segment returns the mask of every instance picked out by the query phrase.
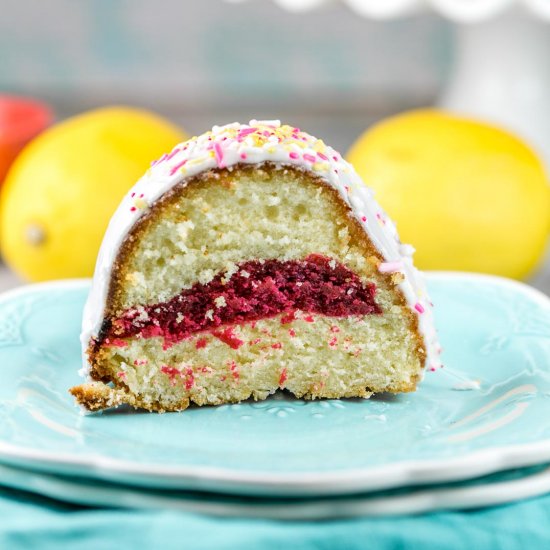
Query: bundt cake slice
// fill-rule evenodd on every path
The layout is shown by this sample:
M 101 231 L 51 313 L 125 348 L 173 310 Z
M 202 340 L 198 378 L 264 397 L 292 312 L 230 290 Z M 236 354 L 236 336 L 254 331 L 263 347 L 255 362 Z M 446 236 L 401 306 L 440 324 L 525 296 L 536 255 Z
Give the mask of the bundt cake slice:
M 431 303 L 411 259 L 412 247 L 400 244 L 395 228 L 351 166 L 334 150 L 299 129 L 272 121 L 253 121 L 248 125 L 230 124 L 213 130 L 179 145 L 156 162 L 127 195 L 111 221 L 100 251 L 90 295 L 84 311 L 82 341 L 86 374 L 90 380 L 70 390 L 80 404 L 93 411 L 125 403 L 153 411 L 185 410 L 190 404 L 211 405 L 265 398 L 281 388 L 306 399 L 368 396 L 375 392 L 405 392 L 414 391 L 425 367 L 438 367 L 437 344 L 431 316 Z

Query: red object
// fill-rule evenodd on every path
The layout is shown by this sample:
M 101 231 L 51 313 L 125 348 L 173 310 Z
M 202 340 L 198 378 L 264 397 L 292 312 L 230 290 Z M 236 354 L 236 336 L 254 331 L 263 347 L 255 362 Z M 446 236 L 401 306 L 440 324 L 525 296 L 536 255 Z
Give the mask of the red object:
M 5 95 L 0 95 L 0 184 L 3 180 L 12 162 L 24 146 L 34 137 L 49 126 L 53 121 L 53 111 L 44 103 L 34 99 Z
M 239 265 L 239 271 L 226 282 L 222 272 L 207 284 L 197 283 L 166 302 L 128 310 L 119 318 L 106 320 L 98 344 L 112 345 L 114 341 L 138 335 L 144 338 L 162 336 L 166 348 L 198 332 L 207 331 L 234 349 L 238 348 L 245 343 L 236 337 L 231 326 L 221 329 L 217 327 L 269 318 L 282 313 L 281 323 L 285 324 L 293 320 L 295 309 L 308 313 L 303 319 L 307 322 L 314 322 L 313 313 L 337 317 L 353 315 L 381 314 L 381 310 L 375 301 L 375 283 L 363 283 L 356 274 L 343 265 L 329 258 L 318 255 L 311 255 L 302 260 L 281 261 L 273 259 L 262 261 L 250 261 Z M 224 305 L 219 308 L 215 301 L 224 298 Z

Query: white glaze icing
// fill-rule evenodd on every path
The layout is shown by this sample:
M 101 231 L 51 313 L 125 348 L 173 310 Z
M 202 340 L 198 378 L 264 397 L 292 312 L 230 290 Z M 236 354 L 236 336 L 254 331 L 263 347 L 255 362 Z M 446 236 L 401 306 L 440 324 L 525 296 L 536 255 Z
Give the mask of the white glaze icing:
M 385 260 L 385 264 L 389 264 L 404 276 L 399 286 L 411 310 L 418 316 L 420 332 L 425 340 L 427 352 L 426 368 L 434 370 L 440 366 L 440 351 L 432 315 L 432 305 L 427 294 L 423 278 L 413 265 L 412 258 L 414 247 L 400 243 L 395 226 L 373 197 L 373 192 L 364 183 L 352 167 L 340 154 L 317 138 L 290 126 L 281 125 L 279 121 L 253 121 L 246 125 L 235 123 L 220 127 L 216 125 L 211 131 L 177 145 L 172 151 L 157 161 L 126 195 L 111 219 L 99 252 L 91 289 L 84 311 L 81 338 L 85 375 L 89 369 L 85 352 L 92 338 L 97 337 L 102 324 L 112 268 L 122 242 L 139 218 L 161 197 L 178 183 L 209 169 L 231 167 L 239 163 L 254 164 L 269 162 L 279 165 L 290 165 L 314 173 L 334 188 L 349 207 Z

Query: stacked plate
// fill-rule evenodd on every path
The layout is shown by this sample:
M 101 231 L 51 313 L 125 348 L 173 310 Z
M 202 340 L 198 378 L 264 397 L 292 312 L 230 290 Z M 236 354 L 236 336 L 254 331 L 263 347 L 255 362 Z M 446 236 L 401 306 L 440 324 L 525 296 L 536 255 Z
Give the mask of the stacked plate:
M 550 299 L 522 284 L 491 277 L 436 272 L 428 278 L 447 367 L 428 374 L 416 393 L 396 396 L 381 395 L 369 400 L 330 400 L 305 402 L 280 393 L 265 401 L 206 408 L 191 408 L 183 413 L 151 414 L 124 409 L 86 416 L 75 406 L 67 389 L 79 381 L 80 355 L 79 338 L 80 318 L 89 283 L 85 281 L 59 282 L 26 287 L 0 296 L 0 484 L 76 504 L 146 508 L 166 507 L 214 514 L 296 519 L 415 513 L 439 509 L 478 507 L 518 500 L 550 491 L 550 436 Z

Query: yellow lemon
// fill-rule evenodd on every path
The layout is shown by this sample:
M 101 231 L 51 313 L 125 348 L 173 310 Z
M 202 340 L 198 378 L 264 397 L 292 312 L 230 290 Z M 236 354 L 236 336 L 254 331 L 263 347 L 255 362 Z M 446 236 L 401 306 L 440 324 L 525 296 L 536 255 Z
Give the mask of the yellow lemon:
M 156 115 L 139 109 L 120 107 L 109 107 L 88 112 L 62 122 L 41 134 L 24 149 L 10 169 L 0 197 L 0 245 L 5 261 L 23 277 L 33 281 L 70 277 L 84 277 L 92 274 L 100 243 L 110 218 L 125 193 L 149 167 L 150 162 L 171 149 L 186 137 L 180 129 Z
M 396 221 L 402 241 L 412 243 L 417 249 L 415 259 L 418 266 L 424 269 L 462 270 L 490 273 L 521 279 L 530 273 L 542 257 L 550 228 L 550 189 L 542 163 L 528 146 L 512 134 L 486 124 L 434 110 L 420 110 L 410 112 L 385 120 L 362 135 L 348 152 L 348 158 L 367 184 L 375 189 L 378 201 Z

